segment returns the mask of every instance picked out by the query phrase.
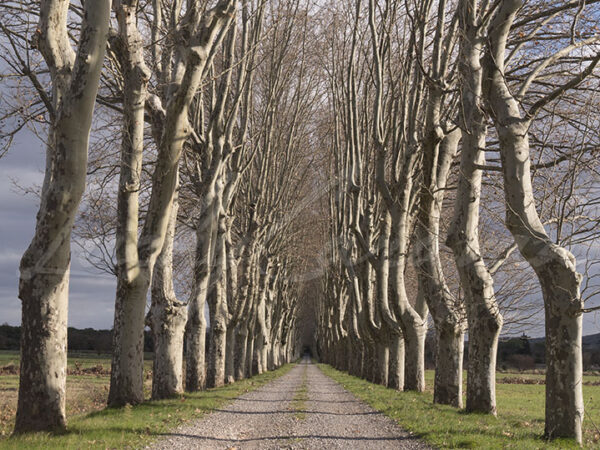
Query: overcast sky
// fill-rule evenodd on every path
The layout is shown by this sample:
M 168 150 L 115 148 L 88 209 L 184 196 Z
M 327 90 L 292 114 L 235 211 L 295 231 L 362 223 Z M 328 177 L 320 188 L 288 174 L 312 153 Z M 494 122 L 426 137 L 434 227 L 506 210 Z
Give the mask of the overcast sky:
M 5 323 L 17 326 L 20 322 L 20 303 L 18 296 L 19 262 L 33 235 L 38 202 L 34 195 L 25 195 L 15 187 L 15 181 L 20 186 L 30 188 L 41 183 L 43 179 L 44 155 L 44 146 L 33 133 L 23 132 L 17 138 L 10 152 L 0 160 L 0 324 Z M 75 246 L 73 250 L 70 288 L 69 325 L 79 328 L 89 327 L 106 329 L 112 328 L 115 290 L 116 282 L 112 276 L 99 272 L 88 264 L 78 253 Z M 600 333 L 600 312 L 585 314 L 584 323 L 584 335 Z M 539 332 L 529 333 L 535 337 Z
M 38 202 L 34 195 L 24 195 L 15 187 L 14 182 L 24 187 L 40 186 L 43 179 L 44 157 L 44 146 L 32 133 L 24 133 L 19 135 L 10 152 L 0 160 L 0 324 L 5 323 L 17 326 L 20 322 L 21 306 L 18 297 L 19 262 L 33 235 Z M 116 283 L 113 277 L 94 271 L 73 249 L 70 288 L 69 325 L 79 328 L 112 328 L 115 290 Z

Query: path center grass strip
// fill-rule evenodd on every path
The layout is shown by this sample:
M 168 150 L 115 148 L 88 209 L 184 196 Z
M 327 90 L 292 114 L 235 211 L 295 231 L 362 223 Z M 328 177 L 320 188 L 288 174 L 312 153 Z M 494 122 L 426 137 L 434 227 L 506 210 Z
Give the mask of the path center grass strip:
M 241 395 L 261 387 L 282 376 L 291 370 L 294 364 L 288 364 L 274 371 L 264 373 L 223 387 L 195 393 L 187 393 L 179 398 L 157 401 L 149 401 L 137 406 L 111 409 L 107 409 L 71 419 L 68 428 L 68 433 L 59 436 L 43 433 L 14 437 L 0 441 L 0 449 L 24 449 L 41 448 L 45 449 L 86 448 L 142 448 L 166 434 L 184 422 L 199 419 L 204 415 L 232 401 Z
M 291 403 L 290 407 L 294 412 L 294 416 L 299 420 L 304 420 L 306 417 L 306 403 L 308 400 L 307 365 L 304 365 L 304 369 L 302 379 L 302 384 L 298 388 L 295 393 Z
M 327 375 L 339 383 L 358 398 L 396 421 L 401 427 L 434 446 L 442 448 L 526 449 L 571 448 L 580 448 L 572 440 L 559 440 L 548 442 L 541 438 L 544 428 L 544 385 L 509 384 L 497 384 L 497 401 L 499 413 L 497 418 L 488 415 L 472 414 L 447 406 L 433 404 L 433 371 L 427 371 L 428 390 L 424 393 L 400 392 L 372 383 L 337 370 L 325 364 L 319 364 L 319 368 Z M 600 424 L 600 386 L 591 386 L 584 385 L 583 389 L 586 412 L 584 423 L 584 448 L 600 448 L 600 434 L 593 424 Z

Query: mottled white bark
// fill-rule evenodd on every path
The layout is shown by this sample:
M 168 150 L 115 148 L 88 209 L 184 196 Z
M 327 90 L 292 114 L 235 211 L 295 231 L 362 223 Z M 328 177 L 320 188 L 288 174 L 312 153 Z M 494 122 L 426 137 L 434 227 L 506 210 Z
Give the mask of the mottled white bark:
M 483 112 L 482 83 L 483 70 L 480 61 L 484 46 L 484 34 L 480 24 L 482 12 L 478 10 L 476 0 L 465 0 L 460 3 L 461 45 L 459 68 L 461 76 L 461 94 L 460 125 L 462 129 L 462 144 L 460 172 L 453 219 L 446 241 L 453 251 L 464 294 L 469 328 L 467 382 L 467 412 L 497 413 L 495 391 L 496 361 L 498 340 L 502 325 L 502 318 L 495 297 L 492 277 L 480 253 L 479 238 L 479 214 L 481 193 L 482 171 L 475 167 L 485 165 L 486 129 L 486 120 Z
M 235 327 L 235 341 L 234 376 L 237 381 L 248 376 L 247 369 L 247 349 L 249 329 L 250 315 L 252 308 L 253 279 L 252 274 L 255 266 L 253 262 L 256 256 L 254 250 L 254 241 L 253 236 L 257 227 L 252 216 L 251 223 L 239 260 L 241 276 L 239 282 L 239 295 L 241 296 L 236 305 L 237 310 L 232 321 Z
M 237 325 L 240 321 L 241 313 L 242 315 L 245 302 L 239 300 L 237 272 L 238 270 L 237 261 L 234 250 L 234 246 L 231 237 L 231 229 L 232 221 L 229 216 L 226 221 L 227 230 L 225 239 L 227 263 L 227 280 L 226 297 L 229 315 L 226 334 L 225 381 L 228 384 L 235 382 L 235 353 L 239 350 L 236 346 L 236 339 Z
M 68 300 L 71 231 L 85 186 L 89 135 L 108 34 L 110 1 L 85 2 L 77 56 L 71 47 L 67 28 L 68 0 L 43 0 L 40 4 L 40 19 L 33 41 L 41 52 L 48 66 L 52 82 L 52 96 L 51 127 L 49 131 L 45 175 L 34 236 L 20 263 L 19 297 L 22 302 L 21 354 L 19 392 L 15 429 L 15 433 L 34 431 L 60 431 L 66 428 L 65 412 Z
M 538 215 L 532 188 L 528 131 L 531 121 L 529 117 L 523 118 L 518 103 L 507 84 L 504 74 L 505 51 L 509 32 L 517 12 L 522 4 L 520 0 L 508 0 L 502 3 L 492 21 L 489 38 L 489 51 L 485 60 L 485 94 L 499 137 L 504 181 L 506 208 L 506 223 L 518 246 L 521 253 L 535 271 L 541 284 L 545 308 L 546 350 L 546 408 L 545 436 L 549 438 L 570 437 L 581 443 L 584 408 L 582 393 L 582 314 L 583 304 L 580 293 L 581 275 L 577 272 L 575 257 L 567 250 L 552 242 L 545 231 Z
M 151 293 L 152 301 L 150 312 L 150 321 L 154 343 L 154 352 L 152 390 L 152 399 L 158 399 L 169 398 L 183 393 L 183 340 L 187 317 L 187 310 L 186 305 L 176 299 L 173 283 L 173 247 L 175 236 L 178 206 L 176 199 L 173 208 L 171 221 L 168 228 L 163 249 L 154 268 Z
M 222 386 L 225 382 L 226 349 L 227 327 L 229 312 L 228 313 L 226 294 L 226 278 L 227 266 L 225 236 L 226 230 L 225 217 L 221 214 L 218 221 L 218 229 L 216 235 L 214 263 L 211 273 L 209 291 L 207 299 L 209 308 L 210 328 L 209 351 L 207 369 L 207 387 L 212 388 Z M 220 211 L 220 201 L 218 201 L 218 208 Z
M 428 115 L 428 133 L 424 142 L 423 163 L 423 179 L 419 197 L 419 209 L 415 234 L 415 257 L 418 273 L 420 291 L 426 301 L 433 318 L 436 330 L 437 345 L 436 366 L 434 385 L 434 402 L 462 408 L 462 369 L 464 338 L 464 328 L 461 305 L 451 294 L 446 283 L 439 253 L 439 232 L 442 207 L 450 166 L 457 150 L 461 131 L 457 129 L 442 137 L 439 120 L 441 101 L 440 92 L 430 93 L 434 98 L 430 100 Z
M 401 391 L 404 390 L 404 367 L 405 359 L 404 340 L 402 336 L 394 336 L 391 343 L 389 353 L 389 364 L 388 387 Z
M 203 204 L 203 216 L 196 230 L 196 244 L 193 287 L 188 309 L 188 319 L 185 333 L 186 355 L 186 390 L 190 392 L 202 390 L 206 387 L 206 357 L 205 353 L 207 324 L 205 314 L 205 307 L 208 290 L 212 255 L 211 249 L 214 224 L 212 210 L 212 199 L 205 198 Z
M 407 296 L 404 274 L 406 262 L 408 230 L 405 218 L 400 218 L 398 213 L 392 223 L 392 229 L 390 243 L 390 289 L 391 299 L 396 309 L 396 317 L 400 317 L 405 346 L 404 385 L 404 390 L 425 391 L 425 341 L 427 329 L 426 318 L 426 312 L 422 317 L 417 310 L 411 306 Z
M 246 361 L 246 377 L 252 377 L 256 372 L 254 369 L 254 361 L 255 339 L 253 331 L 253 325 L 252 327 L 247 340 Z
M 375 183 L 386 211 L 385 220 L 390 220 L 389 257 L 389 302 L 402 330 L 405 344 L 405 368 L 404 389 L 422 392 L 425 388 L 424 363 L 427 311 L 425 305 L 422 313 L 411 306 L 407 296 L 404 274 L 408 249 L 408 241 L 414 216 L 411 206 L 412 199 L 415 156 L 414 149 L 405 146 L 401 149 L 397 149 L 391 160 L 397 160 L 390 183 L 386 180 L 388 169 L 388 149 L 386 145 L 384 117 L 384 81 L 385 61 L 381 58 L 380 37 L 377 31 L 375 2 L 369 1 L 369 23 L 372 43 L 376 93 L 373 110 L 374 116 L 372 121 L 374 142 L 376 151 Z M 381 312 L 385 321 L 386 319 L 385 311 Z M 417 86 L 415 92 L 421 89 Z
M 231 0 L 221 0 L 214 8 L 206 12 L 196 26 L 194 18 L 190 18 L 190 43 L 184 54 L 184 62 L 169 99 L 166 109 L 162 134 L 158 150 L 158 155 L 152 179 L 152 191 L 146 218 L 138 246 L 140 281 L 116 306 L 115 317 L 113 358 L 109 396 L 109 405 L 118 406 L 130 403 L 138 403 L 143 400 L 143 387 L 141 382 L 143 375 L 143 341 L 144 313 L 147 295 L 155 263 L 162 249 L 171 215 L 171 210 L 178 180 L 179 160 L 185 143 L 191 131 L 188 121 L 188 110 L 202 79 L 207 61 L 218 33 L 229 24 L 235 9 L 235 2 Z
M 377 372 L 375 375 L 375 382 L 384 386 L 388 386 L 390 350 L 389 342 L 384 342 L 382 339 L 377 345 Z
M 235 327 L 228 326 L 226 333 L 225 356 L 225 384 L 232 384 L 235 380 L 235 356 L 237 351 L 236 344 L 236 332 L 237 328 Z
M 247 357 L 248 333 L 248 328 L 246 323 L 242 323 L 236 328 L 235 341 L 235 347 L 237 350 L 235 354 L 234 366 L 234 372 L 235 380 L 240 380 L 247 377 Z
M 137 27 L 137 1 L 116 1 L 113 5 L 119 26 L 118 35 L 111 40 L 111 49 L 119 60 L 124 81 L 123 118 L 119 188 L 117 199 L 117 231 L 116 235 L 117 281 L 113 343 L 128 341 L 128 348 L 134 347 L 143 354 L 143 347 L 136 346 L 136 342 L 143 341 L 143 324 L 146 304 L 133 304 L 126 301 L 133 293 L 145 289 L 147 281 L 146 274 L 141 271 L 138 250 L 139 197 L 144 139 L 144 109 L 147 96 L 147 86 L 149 79 L 149 71 L 144 62 L 143 41 Z M 139 374 L 127 383 L 133 390 L 126 395 L 133 404 L 143 401 L 143 362 L 131 368 Z M 111 373 L 111 382 L 121 376 L 120 365 L 113 362 L 122 355 L 118 350 L 113 353 L 113 361 Z M 109 403 L 119 404 L 113 397 L 119 396 L 113 388 Z M 130 332 L 122 332 L 124 323 L 129 324 Z M 114 346 L 119 349 L 119 345 Z

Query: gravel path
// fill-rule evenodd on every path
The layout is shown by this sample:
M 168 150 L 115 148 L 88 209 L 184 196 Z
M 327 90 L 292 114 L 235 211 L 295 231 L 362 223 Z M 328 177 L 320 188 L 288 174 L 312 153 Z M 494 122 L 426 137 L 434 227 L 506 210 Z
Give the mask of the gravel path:
M 368 449 L 421 449 L 430 448 L 401 429 L 390 419 L 367 406 L 323 373 L 308 360 L 304 360 L 285 375 L 260 389 L 241 396 L 229 405 L 210 414 L 195 423 L 185 425 L 167 435 L 154 445 L 155 449 Z

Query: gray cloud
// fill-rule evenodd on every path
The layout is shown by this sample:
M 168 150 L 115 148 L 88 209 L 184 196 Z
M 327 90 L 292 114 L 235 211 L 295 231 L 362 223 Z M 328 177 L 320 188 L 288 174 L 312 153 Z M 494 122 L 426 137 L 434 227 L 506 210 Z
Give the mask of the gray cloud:
M 35 218 L 39 202 L 35 195 L 25 195 L 16 187 L 15 183 L 24 188 L 31 188 L 42 184 L 45 152 L 43 144 L 30 132 L 19 137 L 8 155 L 0 160 L 0 323 L 20 324 L 21 304 L 18 298 L 19 262 L 33 235 L 35 226 Z M 116 283 L 112 276 L 93 272 L 73 247 L 70 289 L 69 324 L 76 327 L 112 328 L 115 289 Z

